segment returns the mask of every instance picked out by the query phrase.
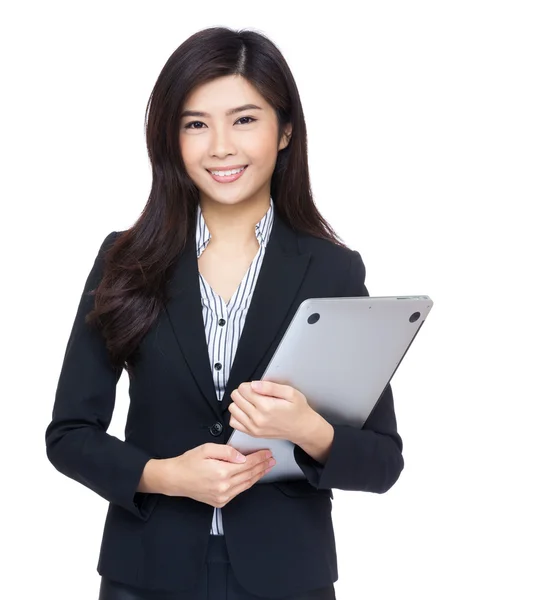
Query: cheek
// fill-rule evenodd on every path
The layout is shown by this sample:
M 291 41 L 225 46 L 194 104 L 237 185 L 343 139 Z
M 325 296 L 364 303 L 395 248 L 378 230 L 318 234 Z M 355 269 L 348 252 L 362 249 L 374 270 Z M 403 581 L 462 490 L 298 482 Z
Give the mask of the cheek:
M 200 154 L 195 144 L 185 141 L 180 142 L 180 152 L 183 163 L 187 172 L 191 179 L 202 176 L 202 169 L 199 158 Z
M 244 154 L 250 159 L 252 164 L 258 168 L 268 171 L 273 171 L 277 157 L 277 148 L 275 140 L 275 136 L 260 136 L 247 142 L 244 146 Z
M 191 157 L 193 153 L 191 150 L 191 144 L 186 142 L 185 140 L 180 138 L 179 146 L 180 150 L 181 158 L 182 156 L 183 161 L 186 165 L 191 163 Z

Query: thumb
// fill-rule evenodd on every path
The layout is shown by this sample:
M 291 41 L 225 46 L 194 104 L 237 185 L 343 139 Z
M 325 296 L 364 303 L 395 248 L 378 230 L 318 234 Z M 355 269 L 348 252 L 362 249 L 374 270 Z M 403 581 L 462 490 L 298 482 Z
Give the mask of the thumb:
M 207 458 L 212 458 L 229 461 L 230 462 L 241 463 L 246 462 L 246 457 L 237 451 L 234 447 L 224 444 L 215 444 L 211 443 L 206 445 L 206 451 L 205 453 Z
M 246 462 L 246 457 L 231 446 L 226 446 L 224 447 L 229 448 L 229 455 L 228 460 L 230 460 L 237 463 L 242 463 Z

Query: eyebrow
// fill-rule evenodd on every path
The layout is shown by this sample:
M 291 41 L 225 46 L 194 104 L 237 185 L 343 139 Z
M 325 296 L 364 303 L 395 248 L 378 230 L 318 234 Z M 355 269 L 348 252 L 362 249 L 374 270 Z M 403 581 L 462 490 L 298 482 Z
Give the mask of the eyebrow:
M 227 116 L 248 110 L 262 110 L 262 108 L 256 105 L 252 104 L 245 104 L 245 105 L 238 107 L 230 109 L 224 114 Z M 208 113 L 200 111 L 186 110 L 181 114 L 181 118 L 186 117 L 205 117 L 209 118 L 211 115 Z

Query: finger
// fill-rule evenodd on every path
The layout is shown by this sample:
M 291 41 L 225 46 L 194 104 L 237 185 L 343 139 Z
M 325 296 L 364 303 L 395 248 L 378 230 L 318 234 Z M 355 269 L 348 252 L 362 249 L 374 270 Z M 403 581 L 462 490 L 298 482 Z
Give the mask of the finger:
M 268 381 L 253 381 L 250 386 L 253 392 L 259 394 L 272 397 L 278 399 L 288 399 L 293 396 L 294 388 L 291 386 Z
M 237 393 L 242 397 L 238 403 L 238 394 L 236 397 L 237 402 L 246 412 L 255 424 L 257 420 L 257 417 L 268 412 L 269 410 L 273 409 L 278 402 L 285 402 L 283 398 L 270 395 L 264 395 L 258 392 L 253 391 L 251 384 L 244 383 L 238 388 Z M 254 412 L 251 411 L 249 406 L 244 406 L 242 399 L 250 403 L 255 408 Z
M 259 463 L 252 469 L 243 471 L 232 478 L 231 480 L 233 484 L 230 491 L 230 495 L 234 497 L 257 482 L 262 476 L 273 468 L 275 460 L 271 466 L 269 459 L 268 459 Z
M 234 390 L 231 395 L 233 402 L 234 406 L 245 413 L 252 422 L 259 410 L 255 397 L 252 402 L 249 398 L 249 396 L 258 396 L 255 394 L 250 392 L 247 397 L 244 397 L 240 391 Z
M 251 435 L 251 434 L 248 428 L 234 416 L 231 416 L 231 418 L 229 422 L 229 424 L 232 428 L 247 434 Z

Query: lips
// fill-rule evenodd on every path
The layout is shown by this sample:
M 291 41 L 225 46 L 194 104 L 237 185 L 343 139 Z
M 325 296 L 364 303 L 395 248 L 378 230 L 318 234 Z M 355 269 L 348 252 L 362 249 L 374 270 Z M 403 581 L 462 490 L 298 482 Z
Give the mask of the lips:
M 241 172 L 230 175 L 215 175 L 209 170 L 210 175 L 216 182 L 221 183 L 230 183 L 235 181 L 239 179 L 246 171 L 248 166 L 246 164 Z M 235 168 L 232 167 L 224 170 L 232 170 Z
M 240 164 L 239 165 L 235 165 L 226 167 L 221 167 L 206 169 L 210 172 L 215 171 L 220 171 L 237 170 L 241 168 L 245 168 L 249 165 Z

